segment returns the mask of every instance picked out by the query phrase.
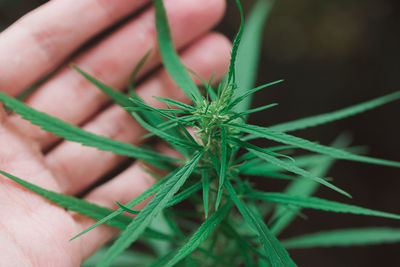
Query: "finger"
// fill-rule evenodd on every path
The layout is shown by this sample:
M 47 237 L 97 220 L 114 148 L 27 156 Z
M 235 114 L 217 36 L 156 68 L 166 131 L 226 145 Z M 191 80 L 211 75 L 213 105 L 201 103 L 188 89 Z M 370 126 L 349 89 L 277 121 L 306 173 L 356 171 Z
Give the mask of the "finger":
M 82 68 L 105 83 L 117 89 L 121 89 L 126 85 L 131 71 L 144 54 L 151 48 L 157 46 L 156 34 L 153 9 L 149 9 L 140 16 L 107 38 L 99 44 L 74 60 Z M 74 70 L 66 67 L 52 79 L 31 96 L 27 102 L 30 106 L 74 124 L 81 124 L 96 113 L 108 99 L 104 94 Z M 214 25 L 222 15 L 224 8 L 223 0 L 190 0 L 186 1 L 176 0 L 166 1 L 173 37 L 178 48 L 183 46 L 206 31 Z M 46 147 L 57 139 L 53 136 L 21 119 L 16 119 L 20 125 L 29 136 L 40 143 L 42 147 Z M 159 62 L 159 58 L 155 52 L 148 62 L 147 71 Z
M 47 189 L 59 192 L 59 186 L 53 178 L 51 171 L 46 167 L 43 155 L 36 143 L 25 137 L 13 123 L 9 121 L 7 115 L 4 110 L 2 105 L 0 103 L 0 170 L 25 179 L 30 182 Z M 15 201 L 13 189 L 21 188 L 17 184 L 8 179 L 7 179 L 0 175 L 0 196 L 6 196 L 5 200 L 1 200 L 0 202 L 6 206 L 8 201 L 12 202 Z
M 0 68 L 2 72 L 0 76 L 0 90 L 14 96 L 20 93 L 59 64 L 70 54 L 89 39 L 140 7 L 150 0 L 97 0 L 75 1 L 59 0 L 61 1 L 51 1 L 31 12 L 0 34 L 0 50 L 2 54 L 0 58 Z
M 84 199 L 88 201 L 114 210 L 119 208 L 116 202 L 125 203 L 130 201 L 152 186 L 157 180 L 149 174 L 148 167 L 140 162 L 137 162 L 113 179 L 97 188 L 88 194 Z M 88 257 L 107 242 L 115 235 L 119 232 L 117 229 L 105 225 L 102 225 L 81 236 L 85 239 L 81 240 L 84 248 L 82 252 L 84 259 Z M 77 215 L 75 218 L 78 225 L 79 231 L 86 229 L 95 223 L 95 221 L 83 216 Z M 142 210 L 151 198 L 150 196 L 149 198 L 132 208 L 135 210 Z M 170 156 L 175 156 L 176 152 L 159 147 L 164 154 L 168 154 Z
M 46 163 L 56 176 L 64 191 L 69 194 L 75 194 L 94 182 L 121 162 L 125 158 L 109 152 L 99 151 L 96 149 L 82 146 L 72 142 L 64 142 L 58 146 L 46 155 Z M 215 82 L 222 77 L 228 67 L 229 61 L 231 44 L 225 37 L 219 34 L 213 33 L 205 36 L 182 53 L 181 57 L 184 63 L 206 79 L 210 79 L 215 71 Z M 84 129 L 97 134 L 129 143 L 138 143 L 144 131 L 137 122 L 133 120 L 131 116 L 119 106 L 112 106 L 101 113 L 91 121 L 84 126 Z M 152 78 L 142 84 L 137 91 L 140 96 L 148 103 L 153 106 L 160 107 L 162 103 L 155 100 L 152 96 L 160 96 L 173 98 L 185 102 L 189 101 L 168 75 L 164 69 Z
M 139 163 L 136 163 L 113 179 L 101 186 L 85 197 L 85 200 L 111 209 L 118 209 L 116 202 L 125 203 L 135 198 L 154 184 L 155 180 L 149 173 L 147 173 Z M 118 229 L 104 225 L 102 225 L 95 228 L 77 239 L 83 249 L 82 254 L 83 259 L 87 258 L 98 249 L 118 233 Z M 86 229 L 95 223 L 95 221 L 84 216 L 79 215 L 75 215 L 75 220 L 77 224 L 77 233 Z M 133 208 L 136 210 L 141 210 L 150 199 L 150 197 L 138 205 Z

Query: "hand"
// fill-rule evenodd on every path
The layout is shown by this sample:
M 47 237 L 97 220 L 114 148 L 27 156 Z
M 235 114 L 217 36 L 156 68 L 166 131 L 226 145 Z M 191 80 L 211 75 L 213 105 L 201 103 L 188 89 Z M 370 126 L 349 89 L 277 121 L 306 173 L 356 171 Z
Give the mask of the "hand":
M 125 0 L 113 1 L 97 0 L 75 1 L 51 1 L 30 13 L 0 34 L 0 90 L 15 97 L 54 68 L 60 69 L 25 101 L 28 105 L 95 133 L 125 142 L 138 144 L 144 131 L 125 111 L 116 105 L 105 106 L 110 100 L 68 65 L 63 63 L 73 62 L 90 74 L 117 89 L 124 89 L 131 71 L 147 51 L 157 45 L 153 11 L 146 0 Z M 65 210 L 20 187 L 13 182 L 0 176 L 0 266 L 77 266 L 112 237 L 117 231 L 107 226 L 100 226 L 72 242 L 67 240 L 95 222 L 90 219 Z M 74 143 L 62 141 L 15 115 L 7 115 L 1 108 L 0 113 L 0 169 L 50 190 L 72 195 L 83 192 L 103 176 L 119 166 L 127 159 L 108 152 L 103 152 Z M 216 72 L 216 79 L 221 78 L 229 64 L 230 44 L 225 37 L 215 33 L 207 33 L 222 16 L 225 4 L 223 0 L 165 0 L 173 38 L 184 63 L 207 80 Z M 136 162 L 113 179 L 95 188 L 85 195 L 84 199 L 109 208 L 115 208 L 115 200 L 124 203 L 134 198 L 153 183 L 153 179 L 140 168 Z M 157 95 L 188 102 L 163 69 L 151 73 L 160 63 L 160 58 L 155 50 L 142 70 L 140 76 L 153 73 L 137 87 L 138 94 L 152 105 L 161 105 L 151 97 Z M 122 25 L 108 32 L 106 36 L 89 47 L 83 46 L 86 42 L 127 16 L 140 10 L 138 14 Z

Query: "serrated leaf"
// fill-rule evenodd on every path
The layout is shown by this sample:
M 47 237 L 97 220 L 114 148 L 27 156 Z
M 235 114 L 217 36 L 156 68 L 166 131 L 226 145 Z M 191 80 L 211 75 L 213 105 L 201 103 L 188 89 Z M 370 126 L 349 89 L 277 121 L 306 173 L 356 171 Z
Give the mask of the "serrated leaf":
M 171 173 L 166 177 L 158 182 L 142 193 L 137 197 L 128 203 L 124 205 L 124 207 L 129 208 L 131 208 L 137 205 L 143 201 L 157 192 L 161 187 L 167 181 L 173 176 L 177 173 L 178 170 L 175 170 L 175 171 Z M 77 238 L 98 226 L 104 223 L 106 223 L 113 218 L 118 216 L 124 212 L 124 209 L 121 208 L 104 217 L 96 223 L 72 238 L 70 239 L 73 240 Z
M 130 98 L 124 94 L 117 91 L 103 83 L 98 80 L 82 70 L 74 64 L 73 66 L 76 70 L 108 96 L 115 102 L 130 113 L 129 111 L 133 110 L 137 112 L 147 120 L 153 125 L 158 125 L 164 122 L 162 119 L 151 112 L 149 112 L 142 107 L 144 106 L 148 107 L 141 98 L 132 91 L 131 93 L 133 98 L 134 99 L 130 99 Z M 157 110 L 162 112 L 165 110 L 160 109 L 156 109 L 152 108 L 151 111 Z M 136 106 L 140 104 L 140 107 Z
M 279 205 L 276 209 L 272 217 L 273 219 L 277 218 L 270 228 L 272 233 L 279 235 L 296 217 L 298 212 L 300 212 L 300 208 L 298 207 L 293 208 L 291 205 L 289 209 L 286 205 Z M 312 195 L 319 188 L 319 184 L 309 180 L 305 179 L 296 179 L 289 185 L 285 191 L 286 194 L 294 194 L 306 196 Z M 321 156 L 322 160 L 320 162 L 316 162 L 313 168 L 309 171 L 319 177 L 326 175 L 328 171 L 331 167 L 334 162 L 334 160 L 326 156 Z
M 235 143 L 245 148 L 249 151 L 256 155 L 260 158 L 285 170 L 291 172 L 319 183 L 339 193 L 351 198 L 351 195 L 346 192 L 323 179 L 307 171 L 296 166 L 295 164 L 281 160 L 265 152 L 263 149 L 253 145 L 236 139 L 234 140 L 230 139 Z
M 285 150 L 294 149 L 294 147 L 293 146 L 281 145 L 280 146 L 276 146 L 265 148 L 265 150 L 269 152 L 273 152 Z M 244 154 L 238 158 L 234 161 L 234 164 L 239 164 L 237 163 L 243 162 L 256 158 L 256 156 L 249 152 L 245 154 Z M 263 162 L 259 159 L 257 159 L 258 162 Z M 248 163 L 247 161 L 246 163 Z
M 165 266 L 173 266 L 191 253 L 199 247 L 202 243 L 211 233 L 219 224 L 225 217 L 229 210 L 232 205 L 232 202 L 228 202 L 219 209 L 208 219 L 204 222 L 192 236 L 188 241 L 179 251 Z
M 227 222 L 223 222 L 223 225 L 226 230 L 226 233 L 234 237 L 238 242 L 242 244 L 243 248 L 247 248 L 248 249 L 260 257 L 267 259 L 265 255 L 257 249 L 253 247 L 253 245 L 246 240 L 241 234 L 237 232 L 235 228 Z
M 143 120 L 139 115 L 134 112 L 131 113 L 134 117 L 140 124 L 142 126 L 147 130 L 158 136 L 168 142 L 172 144 L 174 144 L 185 147 L 193 149 L 200 149 L 201 147 L 200 145 L 195 142 L 190 142 L 182 139 L 173 135 L 171 135 L 161 130 L 160 130 L 156 127 L 154 127 Z
M 130 107 L 124 108 L 128 111 L 134 111 L 129 113 L 134 117 L 138 115 L 145 119 L 138 121 L 144 123 L 143 127 L 150 131 L 151 134 L 145 135 L 143 138 L 154 135 L 157 133 L 163 133 L 168 136 L 173 136 L 179 139 L 185 139 L 185 136 L 175 127 L 178 126 L 182 128 L 181 124 L 186 119 L 168 114 L 171 110 L 157 109 L 152 107 L 148 105 L 141 99 L 133 93 L 134 97 L 130 100 L 134 103 L 135 107 Z M 171 143 L 171 146 L 179 152 L 185 157 L 188 157 L 189 153 L 187 147 L 176 143 Z M 162 125 L 173 122 L 169 127 L 165 127 Z M 167 121 L 164 120 L 163 117 L 170 119 Z
M 170 75 L 175 82 L 194 103 L 201 101 L 201 95 L 197 87 L 187 72 L 181 61 L 178 56 L 173 46 L 170 34 L 170 30 L 164 5 L 162 0 L 155 0 L 154 2 L 156 17 L 156 24 L 158 41 L 160 53 L 163 60 L 163 64 Z
M 112 210 L 94 204 L 81 199 L 58 193 L 47 190 L 30 183 L 8 173 L 0 170 L 0 174 L 1 174 L 12 180 L 27 189 L 60 206 L 88 217 L 97 220 L 99 220 L 113 212 Z M 124 229 L 132 220 L 131 218 L 124 216 L 118 215 L 111 219 L 106 222 L 108 225 L 116 227 L 120 229 Z
M 101 136 L 85 131 L 77 127 L 46 114 L 33 109 L 21 102 L 8 96 L 0 91 L 0 99 L 3 103 L 25 119 L 29 120 L 30 122 L 67 140 L 80 143 L 84 145 L 94 147 L 100 150 L 112 152 L 116 154 L 133 157 L 144 161 L 152 165 L 158 162 L 163 161 L 172 162 L 178 160 L 150 150 L 138 147 Z
M 332 212 L 344 213 L 348 213 L 361 215 L 374 216 L 395 219 L 400 219 L 400 215 L 379 211 L 369 209 L 356 206 L 327 200 L 314 197 L 294 195 L 290 195 L 281 193 L 266 193 L 254 191 L 246 194 L 245 193 L 245 197 L 255 199 L 263 200 L 275 203 L 297 206 L 304 208 L 308 208 L 315 209 Z
M 271 227 L 271 231 L 276 235 L 278 235 L 296 218 L 297 214 L 301 211 L 301 207 L 296 207 L 284 205 L 277 205 L 277 206 L 271 220 L 275 220 Z M 313 182 L 306 179 L 298 179 L 289 184 L 289 186 L 285 189 L 284 193 L 291 195 L 295 194 L 296 195 L 310 196 L 314 194 L 317 190 L 319 188 L 319 184 Z M 330 168 L 331 168 L 335 161 L 331 158 L 327 156 L 319 156 L 320 160 L 319 162 L 315 162 L 309 167 L 309 171 L 317 176 L 321 177 L 326 176 Z M 341 134 L 333 143 L 332 146 L 339 148 L 346 148 L 351 143 L 350 137 L 345 134 Z M 358 153 L 357 152 L 361 153 L 363 151 L 358 148 L 352 148 L 352 152 Z M 296 164 L 298 164 L 298 159 L 296 159 Z
M 274 141 L 289 145 L 292 145 L 303 149 L 322 154 L 331 156 L 331 157 L 339 159 L 369 163 L 378 165 L 382 165 L 394 167 L 400 167 L 400 163 L 388 160 L 380 159 L 364 156 L 357 155 L 346 151 L 322 145 L 297 137 L 281 132 L 275 131 L 265 127 L 255 126 L 256 125 L 242 124 L 232 123 L 228 125 L 248 133 Z
M 396 243 L 400 242 L 400 229 L 380 227 L 374 227 L 372 228 L 340 229 L 328 231 L 324 231 L 295 237 L 282 241 L 282 244 L 289 249 L 307 248 L 322 247 L 344 247 L 351 246 L 372 245 L 392 243 Z
M 309 117 L 289 122 L 283 123 L 276 125 L 270 127 L 271 130 L 286 132 L 300 130 L 324 124 L 342 119 L 359 114 L 366 111 L 373 109 L 386 104 L 400 99 L 400 91 L 398 91 L 393 93 L 356 105 L 336 111 L 332 112 Z
M 205 216 L 206 220 L 208 218 L 209 206 L 209 191 L 210 187 L 209 182 L 209 171 L 205 169 L 202 173 L 202 177 L 203 193 L 203 200 Z
M 202 188 L 202 186 L 201 182 L 198 182 L 184 190 L 175 196 L 168 202 L 167 207 L 170 207 L 175 205 L 187 199 Z
M 153 125 L 158 125 L 164 122 L 161 118 L 150 112 L 146 110 L 135 107 L 136 106 L 133 100 L 136 101 L 136 103 L 141 103 L 145 105 L 143 101 L 133 90 L 133 82 L 139 70 L 143 65 L 151 53 L 150 49 L 146 54 L 141 60 L 131 75 L 130 80 L 130 86 L 129 84 L 130 93 L 133 99 L 130 98 L 124 94 L 117 91 L 98 80 L 82 70 L 76 65 L 72 65 L 76 70 L 97 87 L 104 93 L 109 96 L 112 100 L 125 109 L 129 112 L 130 109 L 134 109 L 137 112 Z M 184 148 L 173 146 L 183 154 L 187 154 Z M 170 131 L 177 135 L 179 134 L 175 131 L 171 130 Z M 137 111 L 136 109 L 141 109 Z
M 253 160 L 252 160 L 238 166 L 238 169 L 242 174 L 256 176 L 268 176 L 269 173 L 280 172 L 282 171 L 282 168 L 280 167 L 264 161 L 258 158 Z M 296 167 L 303 168 L 309 167 L 315 165 L 321 164 L 326 161 L 327 156 L 323 155 L 307 155 L 294 158 Z
M 96 220 L 99 220 L 112 214 L 114 212 L 107 208 L 102 207 L 84 200 L 66 195 L 50 191 L 30 183 L 3 171 L 0 171 L 0 173 L 27 189 L 58 205 L 67 209 Z M 104 223 L 117 228 L 123 230 L 127 227 L 132 220 L 131 218 L 117 214 Z M 165 240 L 173 240 L 172 238 L 164 234 L 158 232 L 152 229 L 146 229 L 146 232 L 144 233 L 144 237 Z
M 153 218 L 157 216 L 167 205 L 174 195 L 186 181 L 197 165 L 203 154 L 200 152 L 194 155 L 193 159 L 179 169 L 177 173 L 168 180 L 164 186 L 135 218 L 123 232 L 120 236 L 114 243 L 103 258 L 102 262 L 97 266 L 109 266 L 114 259 L 133 243 L 151 222 Z
M 192 112 L 195 111 L 195 108 L 182 102 L 173 99 L 162 97 L 155 97 L 155 99 L 159 100 L 159 101 L 176 107 L 188 112 Z
M 228 147 L 227 140 L 226 131 L 224 127 L 221 127 L 221 163 L 219 175 L 219 184 L 216 202 L 215 205 L 215 210 L 217 210 L 222 198 L 223 187 L 226 177 L 226 175 L 228 167 Z
M 247 223 L 257 231 L 260 240 L 263 245 L 265 252 L 271 263 L 275 267 L 291 267 L 296 265 L 290 257 L 288 253 L 282 246 L 273 234 L 269 230 L 261 218 L 255 215 L 252 210 L 248 208 L 246 204 L 240 200 L 229 180 L 227 179 L 225 183 L 225 186 L 232 200 Z

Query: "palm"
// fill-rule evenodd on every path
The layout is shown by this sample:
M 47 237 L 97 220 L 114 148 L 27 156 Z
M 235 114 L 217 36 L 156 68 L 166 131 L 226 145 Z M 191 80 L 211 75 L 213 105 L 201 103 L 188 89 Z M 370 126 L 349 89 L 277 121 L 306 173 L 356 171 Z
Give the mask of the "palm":
M 73 6 L 67 1 L 52 1 L 27 16 L 0 34 L 0 49 L 2 56 L 0 63 L 0 90 L 15 97 L 28 86 L 64 61 L 69 55 L 90 38 L 142 6 L 148 1 L 100 1 L 90 0 Z M 67 211 L 18 186 L 10 180 L 0 177 L 0 211 L 0 266 L 77 266 L 116 233 L 115 229 L 104 226 L 99 227 L 73 242 L 67 242 L 70 238 L 93 223 L 90 219 Z M 0 169 L 20 177 L 40 186 L 53 191 L 74 195 L 84 190 L 122 162 L 125 158 L 69 142 L 61 142 L 55 137 L 33 126 L 15 115 L 7 115 L 0 109 Z M 118 106 L 103 108 L 108 99 L 69 67 L 62 67 L 53 77 L 39 88 L 26 101 L 30 106 L 82 127 L 89 131 L 126 142 L 138 143 L 143 130 Z M 230 44 L 225 38 L 217 34 L 206 33 L 218 20 L 223 12 L 224 4 L 222 0 L 192 1 L 168 0 L 166 4 L 171 23 L 174 39 L 178 48 L 189 45 L 181 54 L 183 62 L 207 79 L 216 71 L 218 79 L 223 73 L 228 65 Z M 156 46 L 152 10 L 146 10 L 95 45 L 79 54 L 73 61 L 86 70 L 117 89 L 123 89 L 130 72 L 147 50 Z M 88 201 L 114 209 L 115 201 L 125 202 L 133 198 L 152 184 L 153 180 L 135 163 L 113 179 L 96 188 L 84 197 Z M 162 69 L 140 84 L 137 93 L 150 102 L 152 95 L 160 95 L 186 101 Z M 142 75 L 151 70 L 160 63 L 155 52 L 144 67 Z
M 20 188 L 8 180 L 2 180 L 0 200 L 2 206 L 0 235 L 4 240 L 0 244 L 8 244 L 2 250 L 2 261 L 9 264 L 14 262 L 16 266 L 29 266 L 29 261 L 37 263 L 45 262 L 52 266 L 62 266 L 62 263 L 70 263 L 70 265 L 78 265 L 83 256 L 84 252 L 77 249 L 78 245 L 64 242 L 79 229 L 78 223 L 73 218 L 70 213 L 61 208 L 50 203 L 38 196 Z M 22 135 L 9 121 L 3 121 L 0 141 L 2 149 L 1 154 L 2 158 L 1 169 L 13 172 L 18 172 L 27 177 L 41 177 L 36 182 L 54 190 L 60 190 L 54 178 L 44 162 L 44 157 L 32 141 Z M 45 253 L 39 253 L 43 248 Z M 24 166 L 23 171 L 20 166 Z M 82 243 L 82 239 L 77 242 Z M 44 250 L 43 245 L 47 245 Z

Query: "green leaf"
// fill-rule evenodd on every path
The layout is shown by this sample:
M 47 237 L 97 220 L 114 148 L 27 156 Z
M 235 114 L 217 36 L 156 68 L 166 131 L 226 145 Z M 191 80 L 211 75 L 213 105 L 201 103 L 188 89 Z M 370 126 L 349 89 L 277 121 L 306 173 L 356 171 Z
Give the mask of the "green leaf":
M 178 250 L 180 248 L 176 248 L 170 251 L 166 254 L 163 256 L 159 258 L 155 261 L 148 265 L 148 267 L 164 267 L 167 262 L 173 257 Z
M 339 193 L 351 198 L 349 194 L 343 190 L 335 186 L 323 179 L 305 170 L 298 167 L 294 164 L 290 162 L 286 162 L 268 154 L 262 149 L 258 147 L 248 143 L 234 139 L 233 142 L 240 145 L 256 155 L 262 159 L 284 169 L 285 170 L 299 175 L 305 178 L 310 179 L 336 191 Z
M 131 74 L 129 78 L 128 90 L 132 97 L 136 97 L 137 96 L 134 91 L 135 84 L 137 76 L 139 72 L 142 68 L 150 56 L 153 50 L 151 47 L 141 59 L 135 67 Z
M 107 208 L 102 207 L 77 198 L 62 194 L 53 192 L 39 187 L 3 171 L 0 171 L 0 175 L 1 174 L 12 180 L 27 189 L 41 196 L 46 199 L 59 205 L 69 210 L 74 211 L 78 213 L 86 216 L 93 219 L 98 220 L 108 215 L 114 211 Z M 124 216 L 118 215 L 107 221 L 106 223 L 111 226 L 116 227 L 120 229 L 125 229 L 126 227 L 132 220 L 131 218 Z
M 247 175 L 260 176 L 268 176 L 272 172 L 281 172 L 282 168 L 278 166 L 272 164 L 268 162 L 263 161 L 258 158 L 253 160 L 252 160 L 238 166 L 238 170 L 243 174 Z M 316 165 L 325 162 L 328 156 L 322 155 L 307 155 L 294 158 L 295 162 L 293 163 L 300 168 L 304 168 Z
M 289 206 L 285 205 L 277 205 L 277 206 L 271 220 L 275 220 L 271 227 L 271 231 L 276 235 L 280 234 L 297 216 L 297 214 L 301 211 L 300 207 Z M 291 195 L 311 196 L 318 190 L 319 184 L 306 179 L 298 179 L 294 181 L 286 188 L 284 193 Z M 335 161 L 331 158 L 327 156 L 319 156 L 320 161 L 316 161 L 311 165 L 309 171 L 317 176 L 321 177 L 326 176 L 330 168 L 331 168 Z M 349 136 L 345 134 L 341 134 L 333 143 L 332 146 L 339 148 L 345 148 L 352 142 Z M 359 148 L 352 148 L 352 152 L 362 152 Z M 296 164 L 299 164 L 298 159 L 296 159 Z
M 153 218 L 157 216 L 168 204 L 169 202 L 191 174 L 204 153 L 200 152 L 195 154 L 192 160 L 180 168 L 178 172 L 166 182 L 164 186 L 135 218 L 115 242 L 108 251 L 101 262 L 98 266 L 109 266 L 114 259 L 133 243 L 151 222 Z
M 266 148 L 265 150 L 269 152 L 275 152 L 285 150 L 291 150 L 295 148 L 293 146 L 281 145 L 279 146 L 275 146 Z M 235 164 L 256 158 L 256 156 L 249 152 L 245 154 L 244 154 L 235 160 L 234 163 Z M 258 159 L 255 161 L 260 162 L 262 162 Z
M 336 111 L 332 112 L 309 117 L 293 121 L 280 124 L 270 127 L 271 130 L 286 132 L 300 130 L 308 128 L 313 127 L 349 117 L 378 107 L 386 104 L 400 99 L 400 91 L 398 91 L 393 93 L 356 105 Z
M 219 175 L 219 184 L 216 202 L 215 205 L 215 210 L 217 210 L 222 198 L 223 187 L 226 177 L 226 175 L 228 167 L 228 146 L 227 142 L 226 131 L 224 127 L 221 127 L 221 163 Z
M 56 71 L 57 70 L 53 70 L 53 71 L 47 74 L 38 81 L 36 82 L 32 85 L 17 96 L 16 97 L 18 100 L 23 101 L 25 100 L 31 95 L 46 82 L 51 78 Z
M 155 108 L 144 103 L 141 99 L 136 99 L 136 98 L 131 100 L 135 103 L 135 107 L 128 107 L 124 108 L 128 111 L 133 112 L 143 112 L 145 115 L 149 111 L 150 111 L 160 116 L 171 120 L 175 118 L 174 117 L 170 112 L 166 112 L 165 110 Z M 160 122 L 161 124 L 166 123 L 164 120 L 160 120 Z M 153 124 L 153 123 L 151 124 L 156 125 L 158 124 Z M 145 114 L 144 112 L 146 111 L 146 113 Z
M 367 245 L 372 245 L 394 243 L 400 242 L 400 229 L 390 228 L 383 228 L 373 227 L 375 228 L 346 229 L 342 229 L 327 231 L 325 231 L 294 237 L 281 242 L 288 249 L 306 248 L 323 247 L 339 247 Z
M 189 240 L 179 251 L 165 266 L 173 266 L 191 253 L 199 247 L 202 243 L 225 217 L 229 210 L 232 205 L 232 202 L 228 202 L 219 209 L 208 219 L 202 224 Z
M 178 237 L 180 243 L 184 239 L 185 237 L 185 236 L 177 224 L 177 220 L 173 217 L 172 218 L 171 212 L 164 212 L 164 216 L 167 224 L 170 230 Z
M 348 213 L 361 215 L 374 216 L 395 219 L 400 219 L 400 215 L 393 214 L 385 212 L 377 211 L 356 206 L 341 203 L 318 198 L 314 197 L 284 194 L 280 193 L 266 193 L 253 191 L 244 195 L 247 198 L 263 200 L 275 203 L 297 206 L 304 208 L 308 208 L 315 209 L 332 212 L 344 213 Z
M 193 112 L 196 110 L 193 107 L 184 103 L 173 99 L 161 97 L 154 97 L 158 100 L 165 103 L 176 107 L 189 112 Z
M 60 206 L 88 217 L 97 220 L 107 217 L 114 213 L 112 210 L 94 204 L 81 199 L 58 193 L 54 192 L 44 189 L 5 172 L 0 171 L 0 173 L 27 189 Z M 109 218 L 105 223 L 109 225 L 123 230 L 132 222 L 132 218 L 131 218 L 118 214 L 114 216 Z M 165 240 L 174 240 L 170 236 L 166 235 L 154 230 L 150 229 L 146 229 L 146 232 L 144 233 L 144 237 Z
M 202 173 L 203 194 L 203 199 L 205 216 L 206 220 L 208 218 L 209 206 L 209 191 L 210 187 L 209 182 L 209 170 L 205 169 Z
M 106 94 L 115 102 L 130 113 L 129 110 L 134 109 L 150 123 L 150 125 L 158 125 L 164 122 L 163 119 L 152 112 L 136 107 L 136 103 L 141 103 L 145 105 L 143 100 L 133 91 L 133 81 L 139 69 L 144 63 L 152 51 L 150 50 L 142 59 L 131 75 L 130 92 L 135 102 L 126 95 L 115 90 L 101 82 L 95 78 L 86 73 L 74 64 L 73 67 L 87 79 L 102 91 Z M 183 147 L 174 145 L 174 148 L 178 150 L 182 155 L 187 155 L 187 150 Z M 177 136 L 182 136 L 174 129 L 169 129 L 168 132 Z
M 236 120 L 234 119 L 238 118 L 254 113 L 262 111 L 269 109 L 278 105 L 277 103 L 275 103 L 267 105 L 252 109 L 248 110 L 243 112 L 237 113 L 234 115 L 230 117 L 229 121 Z
M 73 65 L 74 68 L 86 78 L 95 85 L 103 92 L 109 96 L 115 102 L 130 113 L 129 111 L 134 110 L 142 116 L 152 125 L 158 125 L 164 122 L 162 118 L 153 113 L 148 111 L 143 108 L 144 106 L 148 107 L 141 98 L 132 91 L 131 94 L 133 98 L 132 100 L 126 95 L 115 90 L 101 82 L 96 79 L 77 67 L 77 66 Z M 164 111 L 164 115 L 166 110 L 152 108 L 151 111 L 157 110 L 161 112 Z M 145 57 L 143 60 L 148 57 L 147 53 Z M 132 75 L 136 75 L 135 70 Z M 177 134 L 175 131 L 172 133 Z M 144 62 L 138 64 L 144 64 Z
M 232 81 L 234 84 L 236 81 L 236 72 L 235 67 L 238 50 L 241 40 L 243 34 L 244 24 L 244 15 L 243 10 L 241 4 L 239 0 L 236 0 L 237 5 L 240 13 L 241 21 L 240 27 L 238 32 L 233 42 L 233 46 L 232 48 L 230 64 L 229 68 L 228 79 L 227 81 L 228 83 Z
M 164 5 L 162 0 L 155 0 L 154 3 L 155 7 L 156 19 L 156 24 L 159 48 L 164 65 L 168 72 L 172 78 L 176 83 L 193 102 L 196 103 L 201 101 L 201 95 L 197 87 L 187 72 L 174 49 L 171 38 L 170 33 L 167 17 Z
M 114 264 L 114 266 L 123 267 L 129 267 L 133 266 L 138 267 L 142 267 L 146 266 L 151 263 L 154 259 L 154 256 L 151 255 L 147 253 L 136 251 L 125 251 L 124 253 L 119 256 L 116 260 Z M 82 263 L 81 267 L 92 267 L 96 265 L 103 255 L 107 250 L 106 248 L 103 248 L 99 250 L 93 255 Z
M 131 214 L 139 214 L 140 212 L 141 211 L 135 210 L 133 210 L 128 208 L 117 201 L 116 200 L 117 205 L 126 212 L 130 213 Z
M 131 208 L 137 205 L 158 191 L 161 187 L 167 181 L 177 173 L 178 169 L 177 169 L 166 177 L 155 184 L 137 197 L 135 199 L 124 205 L 124 207 L 129 208 Z M 98 226 L 104 223 L 106 223 L 110 220 L 118 216 L 124 212 L 124 209 L 121 208 L 104 217 L 96 223 L 83 231 L 71 239 L 72 240 L 76 239 L 77 238 Z
M 272 217 L 273 219 L 278 218 L 271 226 L 271 230 L 275 235 L 279 235 L 296 217 L 300 211 L 300 207 L 292 207 L 288 208 L 287 205 L 278 205 Z M 307 179 L 297 179 L 291 183 L 285 191 L 286 194 L 294 194 L 306 196 L 312 195 L 319 188 L 319 184 Z M 320 177 L 325 176 L 335 161 L 327 156 L 321 156 L 322 160 L 320 162 L 316 162 L 309 172 Z
M 274 2 L 274 0 L 259 0 L 254 6 L 246 21 L 242 39 L 238 49 L 237 61 L 236 70 L 237 68 L 236 77 L 238 87 L 235 93 L 237 95 L 242 95 L 249 89 L 254 87 L 258 69 L 263 32 L 264 26 L 268 18 Z M 234 110 L 238 112 L 243 112 L 249 109 L 251 104 L 251 97 L 246 98 L 237 105 Z
M 168 202 L 167 207 L 170 207 L 175 205 L 187 199 L 202 188 L 202 186 L 201 182 L 198 182 L 191 186 L 186 189 L 180 193 L 175 196 Z
M 225 183 L 225 186 L 232 200 L 247 223 L 257 231 L 260 240 L 264 247 L 265 252 L 271 263 L 275 267 L 291 267 L 296 265 L 290 257 L 288 253 L 282 246 L 273 234 L 269 230 L 263 221 L 260 217 L 256 216 L 252 210 L 248 208 L 246 204 L 240 200 L 228 178 Z
M 275 131 L 268 128 L 253 125 L 245 124 L 240 124 L 232 123 L 228 125 L 248 133 L 268 139 L 274 141 L 289 145 L 292 145 L 303 149 L 322 154 L 328 155 L 334 158 L 355 161 L 374 164 L 395 167 L 400 167 L 400 163 L 388 160 L 380 159 L 357 155 L 346 151 L 322 145 L 297 137 L 281 132 Z
M 129 107 L 133 106 L 133 104 L 129 97 L 122 93 L 118 91 L 117 91 L 103 83 L 98 80 L 87 73 L 85 72 L 77 66 L 73 64 L 72 63 L 72 67 L 76 70 L 88 80 L 97 87 L 103 92 L 107 95 L 115 102 L 122 107 Z
M 177 126 L 181 127 L 181 123 L 185 121 L 183 118 L 168 114 L 171 110 L 157 109 L 152 107 L 146 104 L 145 102 L 132 92 L 133 98 L 131 101 L 135 104 L 136 107 L 130 107 L 124 108 L 129 111 L 134 111 L 134 113 L 130 112 L 132 116 L 138 115 L 144 118 L 142 121 L 146 124 L 141 126 L 146 126 L 148 130 L 150 130 L 152 136 L 158 133 L 164 133 L 169 136 L 174 136 L 178 139 L 186 138 L 185 137 L 180 130 L 175 127 Z M 189 152 L 186 146 L 182 146 L 175 143 L 171 143 L 171 146 L 184 156 L 187 159 Z M 165 123 L 171 123 L 173 120 L 175 123 L 170 124 L 170 128 L 161 126 Z M 169 121 L 166 121 L 162 118 L 165 117 L 169 119 Z M 156 127 L 156 131 L 152 130 Z
M 217 73 L 214 73 L 211 78 L 209 82 L 206 87 L 206 91 L 207 95 L 206 94 L 206 99 L 210 98 L 212 102 L 213 101 L 217 101 L 217 95 L 214 90 L 211 84 L 213 79 L 216 74 Z
M 238 233 L 234 227 L 227 222 L 223 222 L 223 226 L 225 230 L 226 228 L 225 232 L 236 239 L 238 243 L 242 244 L 243 248 L 247 248 L 248 249 L 260 257 L 267 259 L 267 258 L 265 255 L 255 248 L 254 248 L 252 244 L 245 239 L 242 235 L 243 234 Z
M 272 82 L 255 88 L 247 91 L 245 92 L 241 95 L 237 97 L 229 104 L 227 109 L 230 110 L 250 96 L 257 92 L 258 91 L 263 89 L 274 85 L 280 83 L 284 81 L 282 80 L 277 80 L 279 81 Z
M 157 128 L 152 126 L 143 120 L 137 113 L 133 112 L 132 113 L 132 114 L 137 121 L 147 130 L 158 136 L 163 139 L 172 144 L 174 144 L 185 147 L 195 149 L 200 149 L 201 147 L 200 145 L 194 142 L 190 142 L 177 137 L 169 134 Z
M 5 105 L 13 110 L 24 118 L 28 120 L 32 123 L 39 126 L 45 130 L 52 132 L 56 135 L 64 138 L 67 140 L 80 143 L 87 146 L 95 147 L 100 150 L 112 152 L 116 154 L 128 156 L 140 159 L 152 165 L 161 161 L 176 161 L 178 160 L 147 149 L 141 148 L 91 133 L 83 130 L 78 127 L 71 125 L 56 118 L 35 110 L 29 107 L 23 103 L 6 95 L 0 91 L 0 101 L 4 102 Z

